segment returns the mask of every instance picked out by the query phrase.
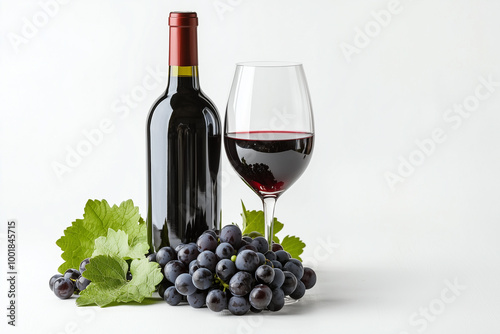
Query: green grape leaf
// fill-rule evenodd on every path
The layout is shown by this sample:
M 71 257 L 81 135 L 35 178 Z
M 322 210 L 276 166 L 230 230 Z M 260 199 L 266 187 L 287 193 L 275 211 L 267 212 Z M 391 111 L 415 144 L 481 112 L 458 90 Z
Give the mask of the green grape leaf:
M 103 255 L 99 255 L 92 258 L 86 267 L 83 276 L 92 281 L 81 293 L 76 302 L 78 306 L 92 305 L 95 304 L 101 307 L 114 303 L 125 303 L 134 301 L 140 303 L 147 297 L 150 297 L 155 290 L 155 286 L 161 282 L 163 278 L 159 265 L 154 262 L 150 262 L 145 258 L 140 260 L 136 259 L 132 260 L 130 267 L 132 278 L 129 282 L 126 277 L 129 268 L 127 262 L 120 257 Z
M 292 257 L 293 258 L 300 260 L 302 263 L 302 259 L 300 258 L 300 254 L 302 254 L 304 249 L 306 245 L 305 244 L 299 237 L 293 236 L 289 236 L 287 235 L 281 242 L 281 244 L 285 251 L 287 251 Z
M 81 261 L 86 258 L 91 257 L 95 249 L 95 240 L 102 236 L 106 236 L 110 228 L 116 231 L 121 230 L 128 235 L 128 243 L 132 248 L 141 243 L 147 242 L 147 234 L 146 225 L 140 216 L 138 207 L 135 207 L 132 200 L 124 201 L 119 206 L 113 205 L 111 208 L 107 201 L 89 200 L 85 205 L 83 219 L 77 219 L 64 231 L 64 235 L 55 243 L 63 250 L 62 257 L 65 262 L 58 268 L 59 272 L 63 273 L 70 268 L 78 268 Z
M 129 245 L 129 239 L 127 234 L 123 230 L 114 231 L 113 229 L 109 228 L 106 236 L 101 236 L 95 240 L 95 249 L 91 256 L 94 257 L 100 255 L 105 255 L 116 256 L 125 260 L 132 259 L 137 259 L 144 258 L 144 256 L 148 251 L 149 247 L 147 242 L 140 242 L 134 245 Z

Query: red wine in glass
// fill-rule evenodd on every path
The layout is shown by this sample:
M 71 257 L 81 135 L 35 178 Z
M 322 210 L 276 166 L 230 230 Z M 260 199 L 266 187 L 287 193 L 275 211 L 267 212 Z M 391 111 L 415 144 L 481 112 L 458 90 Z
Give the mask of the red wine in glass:
M 303 132 L 281 131 L 254 131 L 248 132 L 227 133 L 224 139 L 225 147 L 228 158 L 233 167 L 241 177 L 261 198 L 270 195 L 277 197 L 291 186 L 303 173 L 309 163 L 313 149 L 314 134 Z

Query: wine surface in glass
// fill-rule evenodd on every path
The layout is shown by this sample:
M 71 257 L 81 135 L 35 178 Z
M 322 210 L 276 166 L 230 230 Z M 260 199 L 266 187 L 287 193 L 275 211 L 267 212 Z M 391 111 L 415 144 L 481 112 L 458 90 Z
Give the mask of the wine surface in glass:
M 303 173 L 309 163 L 313 149 L 313 134 L 304 132 L 274 131 L 254 131 L 248 132 L 226 133 L 224 140 L 227 156 L 232 165 L 241 177 L 261 198 L 269 196 L 277 197 L 292 185 Z

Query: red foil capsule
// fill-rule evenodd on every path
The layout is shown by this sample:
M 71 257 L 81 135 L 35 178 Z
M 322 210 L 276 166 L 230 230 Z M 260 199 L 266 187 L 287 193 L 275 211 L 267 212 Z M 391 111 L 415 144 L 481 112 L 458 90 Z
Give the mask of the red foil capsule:
M 169 16 L 169 41 L 170 39 L 169 48 L 169 66 L 198 66 L 197 47 L 197 32 L 198 20 L 196 12 L 171 12 Z

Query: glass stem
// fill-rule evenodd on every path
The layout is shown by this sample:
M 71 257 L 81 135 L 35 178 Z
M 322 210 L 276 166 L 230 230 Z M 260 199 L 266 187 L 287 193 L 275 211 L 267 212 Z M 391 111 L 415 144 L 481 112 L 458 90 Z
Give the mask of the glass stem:
M 276 199 L 275 197 L 267 197 L 263 198 L 263 204 L 265 224 L 265 237 L 268 242 L 270 251 L 272 248 L 273 231 L 274 223 L 274 213 L 275 209 Z

